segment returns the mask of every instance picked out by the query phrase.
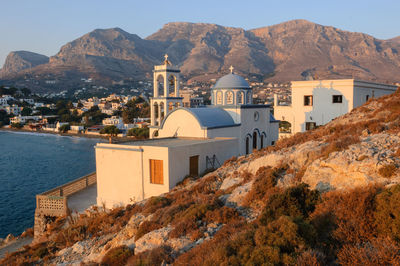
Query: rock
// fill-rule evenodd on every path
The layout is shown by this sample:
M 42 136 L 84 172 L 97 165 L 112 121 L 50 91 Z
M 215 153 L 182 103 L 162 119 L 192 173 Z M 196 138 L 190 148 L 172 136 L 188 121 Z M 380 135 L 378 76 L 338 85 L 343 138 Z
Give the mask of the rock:
M 310 185 L 311 188 L 315 188 L 321 191 L 325 191 L 335 189 L 347 189 L 374 183 L 388 184 L 393 183 L 400 183 L 400 174 L 395 175 L 389 180 L 381 177 L 378 171 L 382 165 L 393 163 L 400 164 L 400 158 L 392 156 L 396 149 L 398 143 L 400 143 L 400 139 L 398 136 L 381 133 L 363 138 L 360 143 L 350 145 L 346 150 L 337 152 L 332 152 L 327 159 L 318 159 L 309 165 L 302 179 L 302 181 Z
M 14 234 L 12 234 L 11 233 L 7 235 L 3 242 L 5 243 L 3 244 L 6 244 L 10 242 L 16 238 L 12 235 Z
M 242 178 L 236 177 L 229 177 L 225 179 L 224 180 L 221 185 L 220 189 L 223 190 L 227 189 L 235 185 L 240 183 L 242 180 Z
M 370 133 L 369 129 L 364 129 L 362 132 L 362 136 L 364 136 L 364 137 L 369 135 Z
M 228 196 L 222 197 L 220 198 L 224 203 L 227 206 L 231 207 L 242 206 L 243 201 L 245 196 L 247 195 L 251 188 L 253 182 L 249 182 L 245 184 L 234 189 L 231 194 L 228 194 Z
M 159 229 L 158 229 L 148 233 L 135 242 L 136 245 L 135 250 L 135 254 L 156 248 L 166 243 L 168 236 L 169 232 L 173 229 L 169 226 Z

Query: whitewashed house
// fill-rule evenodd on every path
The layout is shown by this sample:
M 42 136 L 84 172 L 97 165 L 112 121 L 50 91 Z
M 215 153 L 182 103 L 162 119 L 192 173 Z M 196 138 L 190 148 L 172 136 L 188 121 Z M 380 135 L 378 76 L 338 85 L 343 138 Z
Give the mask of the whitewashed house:
M 371 98 L 378 97 L 396 92 L 397 86 L 350 79 L 339 79 L 335 80 L 291 81 L 292 95 L 292 104 L 288 106 L 283 106 L 279 105 L 277 96 L 275 94 L 274 103 L 274 117 L 282 121 L 286 121 L 290 127 L 287 131 L 280 129 L 279 137 L 289 136 L 299 132 L 303 132 L 325 124 L 337 117 L 347 113 L 353 109 L 362 105 Z
M 171 65 L 166 57 L 163 65 L 155 66 L 154 73 L 154 97 L 150 100 L 151 112 L 150 140 L 136 141 L 120 144 L 112 144 L 100 143 L 96 145 L 97 197 L 97 203 L 109 207 L 126 204 L 170 191 L 180 181 L 186 176 L 191 175 L 197 176 L 208 170 L 217 168 L 226 160 L 234 156 L 242 155 L 250 153 L 255 149 L 260 149 L 275 143 L 278 137 L 278 124 L 271 114 L 269 105 L 252 105 L 252 90 L 246 81 L 241 77 L 233 73 L 233 67 L 231 73 L 221 78 L 212 89 L 213 102 L 211 106 L 196 108 L 188 108 L 182 107 L 182 97 L 179 97 L 179 69 Z

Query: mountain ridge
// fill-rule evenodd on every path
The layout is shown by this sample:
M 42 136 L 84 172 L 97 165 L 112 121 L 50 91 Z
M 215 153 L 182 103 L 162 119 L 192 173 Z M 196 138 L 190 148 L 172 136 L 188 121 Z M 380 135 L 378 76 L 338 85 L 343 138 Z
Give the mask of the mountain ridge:
M 162 62 L 163 54 L 168 53 L 170 61 L 180 68 L 185 79 L 198 79 L 208 80 L 212 76 L 219 76 L 227 72 L 230 65 L 233 65 L 238 73 L 246 76 L 255 75 L 266 81 L 285 81 L 306 79 L 310 77 L 319 79 L 334 78 L 354 78 L 382 82 L 397 82 L 400 71 L 400 42 L 397 37 L 389 40 L 381 40 L 367 34 L 340 30 L 334 27 L 321 25 L 305 20 L 299 19 L 268 26 L 247 30 L 241 28 L 229 27 L 208 23 L 172 22 L 164 24 L 162 28 L 145 38 L 127 32 L 120 28 L 96 29 L 62 46 L 57 54 L 49 58 L 49 62 L 37 65 L 29 69 L 23 68 L 12 68 L 4 66 L 1 71 L 3 79 L 19 80 L 30 74 L 41 79 L 49 75 L 55 78 L 66 77 L 77 79 L 81 77 L 91 77 L 98 81 L 107 83 L 127 79 L 142 79 L 149 78 L 153 66 Z M 11 57 L 8 65 L 12 65 Z

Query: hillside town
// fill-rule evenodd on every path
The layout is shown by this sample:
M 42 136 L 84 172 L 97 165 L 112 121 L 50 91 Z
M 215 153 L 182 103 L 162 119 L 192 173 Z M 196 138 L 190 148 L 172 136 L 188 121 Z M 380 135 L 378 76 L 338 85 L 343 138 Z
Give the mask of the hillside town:
M 149 98 L 153 93 L 151 89 L 153 83 L 149 81 L 139 81 L 136 88 L 122 88 L 119 93 L 106 93 L 113 90 L 102 86 L 90 85 L 93 81 L 92 79 L 81 79 L 86 83 L 86 87 L 74 90 L 73 92 L 63 91 L 56 93 L 33 93 L 27 88 L 0 87 L 0 126 L 11 128 L 47 132 L 98 135 L 102 133 L 107 126 L 115 126 L 118 130 L 118 136 L 137 136 L 140 131 L 140 137 L 149 135 L 147 128 L 150 122 L 149 105 Z M 246 78 L 253 90 L 253 103 L 258 104 L 273 104 L 275 94 L 279 95 L 280 105 L 289 105 L 291 101 L 290 83 L 271 82 L 267 83 L 255 81 L 251 78 Z M 200 107 L 211 103 L 211 89 L 216 80 L 211 79 L 207 82 L 181 82 L 182 89 L 179 96 L 183 98 L 183 107 Z M 98 95 L 90 97 L 85 96 Z

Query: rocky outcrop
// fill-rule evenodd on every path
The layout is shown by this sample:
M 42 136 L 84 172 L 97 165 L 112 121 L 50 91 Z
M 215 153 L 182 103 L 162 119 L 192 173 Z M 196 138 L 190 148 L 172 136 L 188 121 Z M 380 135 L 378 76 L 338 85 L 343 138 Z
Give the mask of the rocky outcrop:
M 0 69 L 0 77 L 3 76 L 12 75 L 26 69 L 31 69 L 39 65 L 45 64 L 49 62 L 49 58 L 47 56 L 27 51 L 15 51 L 10 53 L 7 57 L 2 69 Z

